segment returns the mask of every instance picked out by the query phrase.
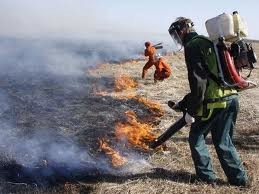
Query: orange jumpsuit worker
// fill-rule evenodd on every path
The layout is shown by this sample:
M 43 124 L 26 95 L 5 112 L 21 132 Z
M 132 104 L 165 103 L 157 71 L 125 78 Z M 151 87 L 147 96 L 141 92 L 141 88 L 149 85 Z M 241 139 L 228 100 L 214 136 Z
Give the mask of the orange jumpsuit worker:
M 146 77 L 147 71 L 153 64 L 154 66 L 155 60 L 156 49 L 151 45 L 151 42 L 145 42 L 145 46 L 146 48 L 144 52 L 144 55 L 149 57 L 149 60 L 148 61 L 143 68 L 142 75 L 142 79 L 145 79 Z
M 158 56 L 158 58 L 156 62 L 155 63 L 156 71 L 155 69 L 154 77 L 154 81 L 156 82 L 159 81 L 157 80 L 162 81 L 167 78 L 171 75 L 171 69 L 170 67 L 161 56 Z

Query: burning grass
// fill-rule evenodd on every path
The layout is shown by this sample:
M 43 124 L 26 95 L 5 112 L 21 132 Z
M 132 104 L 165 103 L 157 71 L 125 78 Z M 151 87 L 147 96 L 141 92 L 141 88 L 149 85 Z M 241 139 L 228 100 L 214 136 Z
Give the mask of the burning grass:
M 126 122 L 120 122 L 116 123 L 115 128 L 115 134 L 117 141 L 122 143 L 124 144 L 123 149 L 128 152 L 130 147 L 137 148 L 143 151 L 148 151 L 150 150 L 149 146 L 150 142 L 156 139 L 157 135 L 154 134 L 154 126 L 138 119 L 137 116 L 134 111 L 130 110 L 125 112 L 126 118 Z M 127 163 L 128 159 L 127 158 L 122 156 L 118 151 L 116 151 L 108 144 L 109 140 L 101 139 L 99 139 L 99 149 L 103 151 L 110 159 L 113 167 L 118 168 L 123 166 Z M 159 147 L 155 150 L 164 150 L 168 148 L 164 145 Z
M 99 149 L 105 152 L 105 153 L 111 160 L 111 164 L 112 162 L 113 167 L 117 168 L 122 166 L 127 163 L 127 158 L 124 157 L 120 155 L 120 153 L 109 146 L 108 141 L 108 140 L 103 139 L 99 139 L 99 145 L 100 145 Z
M 122 99 L 126 100 L 127 99 L 131 99 L 135 100 L 139 103 L 143 104 L 150 109 L 152 113 L 155 113 L 155 115 L 161 117 L 164 113 L 164 111 L 160 103 L 154 101 L 142 96 L 138 95 L 137 94 L 135 90 L 131 91 L 129 90 L 135 88 L 138 86 L 138 82 L 128 75 L 124 74 L 122 74 L 115 78 L 114 79 L 114 86 L 113 90 L 116 92 L 112 92 L 109 88 L 95 84 L 93 88 L 93 93 L 98 96 L 111 96 L 117 99 Z
M 148 99 L 144 97 L 138 96 L 136 96 L 132 98 L 143 104 L 152 110 L 153 113 L 156 113 L 156 116 L 162 116 L 164 113 L 164 111 L 160 103 L 158 102 L 153 101 Z
M 114 84 L 113 92 L 111 89 L 96 85 L 94 91 L 95 95 L 102 96 L 111 96 L 116 99 L 123 100 L 133 100 L 137 103 L 145 105 L 150 112 L 149 118 L 144 120 L 137 119 L 137 116 L 133 110 L 127 111 L 125 113 L 127 122 L 117 122 L 115 126 L 115 135 L 118 141 L 120 141 L 129 145 L 146 151 L 149 150 L 149 143 L 155 139 L 156 135 L 152 131 L 154 130 L 154 126 L 149 122 L 155 120 L 163 115 L 164 111 L 159 103 L 148 99 L 144 97 L 137 95 L 135 88 L 138 86 L 138 82 L 137 82 L 132 78 L 128 75 L 122 74 L 114 78 Z M 101 139 L 99 142 L 101 150 L 105 152 L 107 156 L 111 159 L 111 162 L 114 167 L 119 167 L 125 164 L 127 159 L 121 156 L 118 152 L 111 148 L 105 140 Z
M 134 111 L 130 110 L 125 112 L 126 118 L 126 122 L 120 122 L 116 123 L 115 128 L 115 135 L 118 141 L 123 143 L 128 146 L 126 146 L 123 148 L 135 147 L 144 151 L 146 151 L 150 150 L 149 145 L 150 142 L 156 139 L 157 136 L 154 133 L 154 128 L 152 125 L 139 120 L 136 115 Z M 127 163 L 127 158 L 122 156 L 116 151 L 108 145 L 108 140 L 103 139 L 99 139 L 100 150 L 104 151 L 105 153 L 111 160 L 113 167 L 117 168 L 121 167 Z M 160 147 L 156 150 L 162 150 L 166 149 L 166 146 L 162 146 L 164 147 Z
M 137 118 L 136 114 L 132 111 L 127 111 L 125 113 L 127 117 L 127 121 L 126 123 L 122 123 L 120 122 L 116 124 L 115 129 L 115 134 L 118 140 L 127 142 L 132 146 L 133 146 L 146 150 L 150 149 L 149 148 L 148 143 L 153 140 L 157 137 L 151 132 L 153 131 L 153 127 L 149 124 L 140 122 Z
M 121 92 L 121 91 L 133 88 L 136 88 L 138 84 L 136 84 L 138 83 L 129 76 L 125 74 L 123 74 L 115 78 L 114 88 L 116 92 Z

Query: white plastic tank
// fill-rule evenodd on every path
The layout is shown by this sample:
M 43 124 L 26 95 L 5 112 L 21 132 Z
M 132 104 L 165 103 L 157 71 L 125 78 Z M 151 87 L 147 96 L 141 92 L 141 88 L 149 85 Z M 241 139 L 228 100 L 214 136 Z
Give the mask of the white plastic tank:
M 246 23 L 237 11 L 234 11 L 233 14 L 234 30 L 234 32 L 238 35 L 236 36 L 244 37 L 248 36 L 248 29 Z
M 234 29 L 234 23 L 232 14 L 231 14 L 224 13 L 220 15 L 210 19 L 205 22 L 205 24 L 209 37 L 212 41 L 218 40 L 218 38 L 223 37 L 226 39 L 224 40 L 230 39 L 236 36 Z

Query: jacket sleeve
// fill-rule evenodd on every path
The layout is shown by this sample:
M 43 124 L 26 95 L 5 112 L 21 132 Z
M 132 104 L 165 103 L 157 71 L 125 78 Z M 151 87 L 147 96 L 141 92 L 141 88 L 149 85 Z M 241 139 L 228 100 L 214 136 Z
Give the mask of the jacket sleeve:
M 190 47 L 185 48 L 185 56 L 188 73 L 188 78 L 190 89 L 190 93 L 188 93 L 179 104 L 186 107 L 187 111 L 191 116 L 195 116 L 197 113 L 200 107 L 203 103 L 206 90 L 207 82 L 207 78 L 208 78 L 206 69 L 204 68 L 206 64 L 205 59 L 203 53 L 199 47 L 198 46 L 194 46 Z

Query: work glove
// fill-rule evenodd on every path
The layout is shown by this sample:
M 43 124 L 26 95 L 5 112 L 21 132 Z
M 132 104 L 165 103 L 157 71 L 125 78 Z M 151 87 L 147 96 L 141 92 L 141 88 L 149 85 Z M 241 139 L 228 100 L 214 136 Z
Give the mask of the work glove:
M 186 112 L 184 118 L 185 118 L 185 122 L 189 125 L 195 122 L 195 118 L 191 116 L 188 112 Z

